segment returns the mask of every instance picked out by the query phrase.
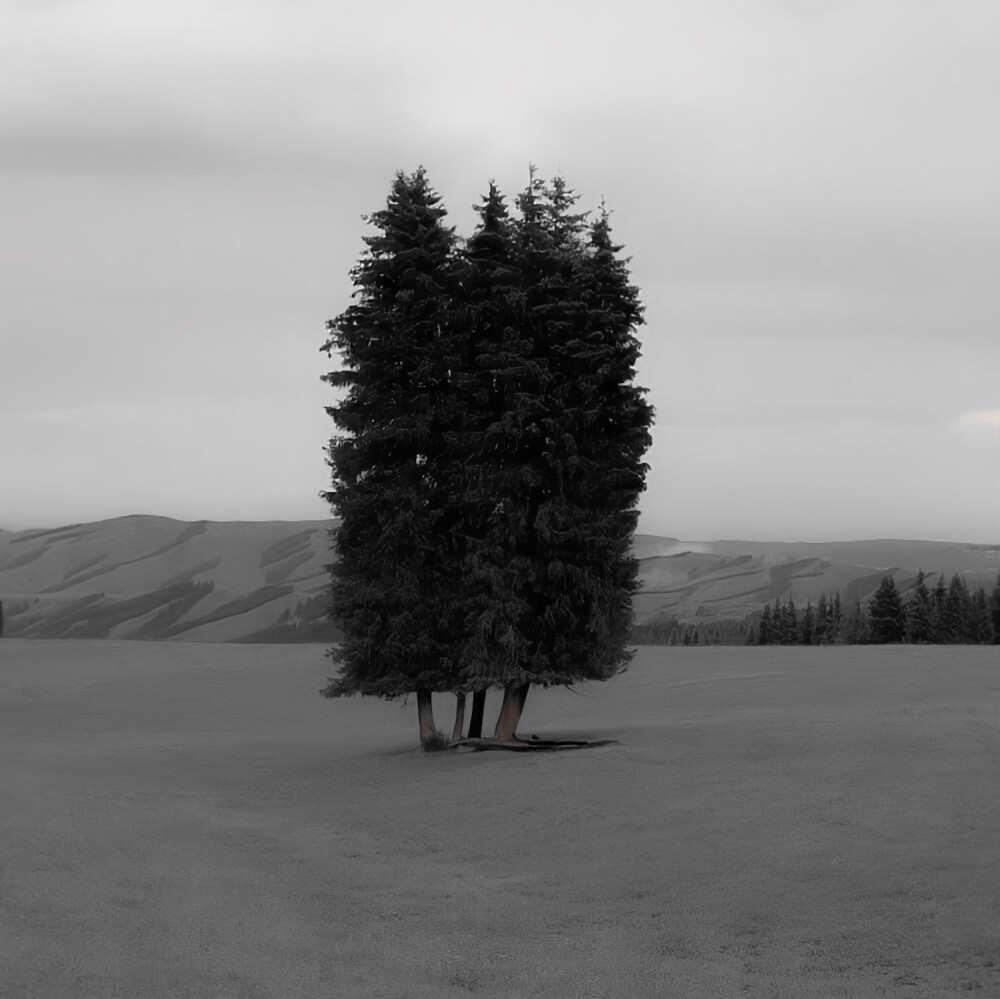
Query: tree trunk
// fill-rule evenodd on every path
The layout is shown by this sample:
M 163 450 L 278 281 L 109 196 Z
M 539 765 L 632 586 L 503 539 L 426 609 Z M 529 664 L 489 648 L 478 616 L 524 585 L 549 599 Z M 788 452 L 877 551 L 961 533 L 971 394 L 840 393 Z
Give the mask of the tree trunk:
M 529 683 L 518 685 L 510 682 L 505 688 L 504 698 L 494 734 L 494 738 L 502 742 L 517 742 L 516 729 L 522 713 L 530 685 Z
M 433 719 L 432 700 L 432 694 L 430 690 L 417 690 L 417 699 L 419 726 L 421 746 L 426 750 L 430 747 L 436 733 Z
M 454 726 L 452 736 L 452 742 L 457 742 L 462 739 L 466 699 L 465 693 L 456 693 L 456 710 Z
M 486 689 L 478 690 L 473 693 L 472 710 L 469 727 L 468 738 L 473 739 L 477 739 L 482 737 L 482 727 L 486 696 Z

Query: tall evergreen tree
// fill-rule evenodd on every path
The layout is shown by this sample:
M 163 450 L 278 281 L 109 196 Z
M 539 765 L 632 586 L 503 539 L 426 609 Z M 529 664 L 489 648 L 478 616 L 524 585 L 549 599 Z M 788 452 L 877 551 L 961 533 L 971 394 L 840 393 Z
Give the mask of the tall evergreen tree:
M 883 577 L 870 602 L 869 609 L 869 640 L 875 644 L 896 643 L 902 641 L 904 633 L 904 619 L 902 606 L 898 590 L 891 573 Z
M 772 618 L 770 604 L 765 604 L 761 616 L 757 641 L 759 645 L 769 645 L 772 641 Z
M 784 624 L 783 629 L 783 644 L 790 645 L 798 644 L 800 640 L 800 633 L 797 609 L 791 595 L 783 611 Z
M 970 617 L 971 627 L 970 641 L 981 644 L 991 644 L 994 640 L 994 630 L 991 617 L 989 600 L 984 588 L 980 587 L 976 592 L 972 600 L 972 609 Z
M 385 209 L 369 218 L 380 233 L 365 239 L 369 249 L 352 273 L 360 300 L 330 323 L 326 351 L 339 351 L 344 365 L 325 379 L 347 395 L 329 411 L 342 432 L 329 446 L 334 485 L 327 495 L 341 521 L 334 535 L 338 560 L 333 569 L 333 610 L 346 636 L 333 655 L 341 670 L 324 691 L 329 696 L 359 693 L 390 697 L 416 691 L 422 742 L 435 742 L 430 693 L 449 689 L 459 696 L 453 738 L 461 737 L 466 693 L 474 693 L 470 734 L 479 735 L 486 688 L 499 685 L 506 692 L 494 736 L 500 745 L 517 743 L 516 728 L 530 684 L 566 684 L 611 677 L 625 668 L 637 567 L 630 545 L 646 468 L 641 459 L 650 442 L 651 408 L 633 382 L 642 309 L 604 212 L 591 224 L 573 209 L 576 197 L 559 178 L 547 186 L 533 175 L 512 219 L 495 185 L 480 205 L 477 230 L 460 252 L 436 194 L 422 172 L 397 175 Z
M 592 226 L 573 210 L 576 198 L 559 178 L 547 186 L 534 176 L 517 201 L 520 215 L 508 225 L 497 212 L 494 191 L 468 250 L 471 260 L 486 250 L 507 279 L 492 285 L 502 290 L 480 317 L 486 328 L 479 360 L 483 389 L 493 400 L 491 420 L 469 449 L 483 469 L 483 495 L 489 497 L 490 515 L 471 547 L 469 559 L 477 601 L 472 641 L 463 665 L 463 682 L 471 686 L 502 685 L 506 692 L 495 737 L 512 740 L 530 683 L 567 684 L 589 679 L 606 679 L 625 667 L 637 564 L 629 551 L 645 469 L 640 458 L 648 446 L 652 411 L 633 382 L 638 346 L 634 331 L 642 320 L 642 310 L 603 211 Z
M 452 287 L 453 230 L 444 225 L 446 212 L 421 169 L 410 175 L 397 173 L 385 208 L 366 219 L 378 232 L 365 238 L 367 251 L 352 272 L 357 301 L 328 325 L 327 354 L 338 351 L 343 365 L 323 379 L 345 393 L 341 402 L 327 410 L 342 433 L 331 440 L 328 453 L 334 481 L 327 497 L 340 521 L 333 534 L 337 560 L 332 569 L 332 610 L 344 633 L 342 643 L 329 653 L 341 670 L 323 691 L 328 697 L 358 693 L 393 698 L 416 691 L 422 741 L 426 747 L 434 737 L 430 692 L 452 689 L 458 650 L 454 600 L 460 581 L 455 570 L 456 514 L 448 498 L 450 471 L 442 444 L 452 430 L 457 410 L 450 373 L 455 361 L 447 303 Z
M 821 592 L 816 611 L 816 621 L 814 629 L 814 644 L 825 644 L 828 640 L 829 614 L 829 608 L 825 591 Z
M 841 598 L 838 590 L 834 595 L 832 606 L 830 621 L 828 627 L 828 632 L 830 636 L 829 641 L 833 643 L 838 643 L 843 641 L 843 620 Z
M 510 457 L 503 445 L 514 437 L 497 432 L 510 419 L 511 399 L 518 388 L 535 395 L 539 386 L 527 383 L 525 361 L 531 346 L 522 333 L 520 319 L 523 308 L 522 276 L 516 264 L 512 228 L 505 200 L 493 182 L 476 211 L 481 221 L 460 255 L 455 315 L 465 334 L 459 380 L 466 417 L 454 443 L 460 478 L 455 493 L 462 497 L 462 519 L 465 536 L 462 570 L 463 657 L 456 685 L 474 692 L 468 736 L 478 739 L 482 734 L 486 689 L 499 681 L 485 664 L 499 657 L 515 663 L 523 651 L 512 624 L 523 610 L 513 593 L 516 571 L 503 544 L 505 503 L 498 482 Z
M 1000 574 L 999 572 L 997 582 L 992 591 L 990 599 L 990 613 L 993 629 L 993 639 L 994 643 L 1000 644 Z
M 814 644 L 815 632 L 815 613 L 811 604 L 811 600 L 807 600 L 807 603 L 800 628 L 801 640 L 801 644 L 808 645 Z
M 868 611 L 863 605 L 860 598 L 856 598 L 854 611 L 846 623 L 845 630 L 845 640 L 847 644 L 867 644 L 870 640 L 870 632 Z
M 943 605 L 942 624 L 942 641 L 947 643 L 960 644 L 968 641 L 969 593 L 965 582 L 956 572 L 951 579 Z
M 935 643 L 948 643 L 949 623 L 947 619 L 947 589 L 944 578 L 944 573 L 940 572 L 934 589 L 932 593 L 933 603 L 933 613 L 932 618 L 934 639 Z
M 904 608 L 905 614 L 906 639 L 910 642 L 922 644 L 934 642 L 934 625 L 932 596 L 926 585 L 926 577 L 921 569 L 918 573 L 916 585 L 910 594 Z

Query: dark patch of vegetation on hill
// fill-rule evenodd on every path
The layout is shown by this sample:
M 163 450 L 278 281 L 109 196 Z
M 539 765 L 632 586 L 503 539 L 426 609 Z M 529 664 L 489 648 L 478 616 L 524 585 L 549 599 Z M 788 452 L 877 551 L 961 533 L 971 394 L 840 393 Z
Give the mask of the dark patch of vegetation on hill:
M 20 568 L 33 562 L 42 557 L 48 551 L 47 547 L 43 546 L 38 548 L 27 551 L 13 558 L 0 567 L 0 572 L 4 572 Z
M 207 521 L 200 521 L 189 525 L 176 537 L 153 551 L 132 559 L 103 566 L 90 572 L 77 575 L 70 579 L 66 579 L 50 586 L 39 592 L 48 594 L 57 592 L 80 584 L 110 573 L 121 567 L 135 564 L 164 554 L 205 532 L 207 528 Z M 173 584 L 166 582 L 165 587 Z
M 211 571 L 221 564 L 221 556 L 217 556 L 213 558 L 197 564 L 176 574 L 163 584 L 167 586 L 183 582 L 191 582 L 197 576 L 205 572 Z
M 73 539 L 83 536 L 88 533 L 88 529 L 79 524 L 74 524 L 52 529 L 32 531 L 11 539 L 10 544 L 20 544 L 45 538 L 51 541 Z
M 668 616 L 631 627 L 630 640 L 635 645 L 661 645 L 680 646 L 703 645 L 745 645 L 751 623 L 749 617 L 724 619 L 695 623 L 682 623 L 676 616 Z
M 338 642 L 342 637 L 342 631 L 329 617 L 329 597 L 324 586 L 323 592 L 297 604 L 294 610 L 286 610 L 273 624 L 239 640 L 248 643 L 317 643 Z
M 265 582 L 270 585 L 284 583 L 291 574 L 300 566 L 312 560 L 313 556 L 311 545 L 301 551 L 268 569 L 265 575 Z
M 29 617 L 26 621 L 13 623 L 8 633 L 13 637 L 62 638 L 81 618 L 86 609 L 104 598 L 103 592 L 86 595 L 63 606 L 50 616 L 43 619 Z M 26 612 L 31 607 L 23 607 Z
M 98 568 L 94 568 L 89 571 L 79 573 L 71 578 L 65 579 L 51 585 L 39 591 L 42 595 L 56 593 L 89 581 L 95 578 L 112 573 L 122 563 L 113 563 Z
M 25 613 L 32 606 L 32 601 L 26 600 L 10 601 L 5 604 L 6 612 L 9 618 Z M 37 604 L 37 597 L 35 601 Z
M 864 600 L 873 594 L 885 574 L 883 570 L 853 579 L 845 588 L 843 599 L 845 606 L 851 606 L 859 600 Z
M 91 594 L 69 605 L 56 616 L 38 622 L 25 629 L 25 637 L 52 638 L 108 638 L 112 629 L 132 619 L 144 616 L 157 608 L 184 597 L 194 589 L 194 584 L 180 584 L 170 587 L 165 587 L 124 600 L 106 603 L 98 603 L 106 597 L 104 593 Z
M 311 528 L 285 537 L 273 543 L 262 552 L 259 565 L 264 568 L 274 563 L 299 554 L 303 549 L 308 548 L 314 530 Z
M 166 553 L 207 531 L 207 521 L 198 521 L 187 526 L 177 537 L 150 553 L 138 558 L 122 564 L 133 564 L 144 559 L 153 558 Z
M 294 592 L 294 587 L 287 585 L 280 586 L 266 586 L 243 595 L 198 618 L 182 622 L 166 630 L 162 637 L 167 638 L 175 636 L 207 624 L 246 613 L 272 601 L 288 595 Z
M 64 579 L 68 581 L 78 576 L 107 559 L 107 553 L 102 553 L 75 564 L 69 568 Z
M 214 590 L 214 581 L 207 581 L 199 584 L 190 583 L 190 591 L 175 599 L 154 616 L 127 637 L 151 640 L 164 637 L 172 626 L 176 625 L 195 605 Z

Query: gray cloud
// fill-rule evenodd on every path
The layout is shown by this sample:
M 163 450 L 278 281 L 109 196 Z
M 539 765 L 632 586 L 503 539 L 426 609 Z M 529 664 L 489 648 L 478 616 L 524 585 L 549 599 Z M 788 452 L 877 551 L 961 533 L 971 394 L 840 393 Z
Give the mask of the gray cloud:
M 990 442 L 955 429 L 959 415 L 998 407 L 995 275 L 1000 264 L 1000 138 L 994 125 L 1000 9 L 990 0 L 937 5 L 888 0 L 813 5 L 785 2 L 579 3 L 572 10 L 518 0 L 492 15 L 461 3 L 332 5 L 314 0 L 180 0 L 173 4 L 74 0 L 59 4 L 7 4 L 0 12 L 0 212 L 0 265 L 10 284 L 0 308 L 0 421 L 75 407 L 110 407 L 151 407 L 203 415 L 197 462 L 178 453 L 167 500 L 186 511 L 224 509 L 231 487 L 231 428 L 212 406 L 226 400 L 270 447 L 299 432 L 323 446 L 322 321 L 345 306 L 364 228 L 359 215 L 382 204 L 394 170 L 424 163 L 463 232 L 490 176 L 511 194 L 525 184 L 529 159 L 566 176 L 591 207 L 605 194 L 648 308 L 641 375 L 659 412 L 653 483 L 644 505 L 647 528 L 671 534 L 780 532 L 781 523 L 824 534 L 890 531 L 905 482 L 913 533 L 1000 535 L 997 484 L 964 474 L 958 459 L 990 468 Z M 18 493 L 0 493 L 0 524 L 44 509 L 31 498 L 49 490 L 59 453 L 35 421 L 29 449 L 8 442 L 0 460 L 20 470 Z M 150 499 L 107 441 L 77 437 L 79 497 L 89 482 L 93 511 L 104 494 L 133 509 Z M 917 468 L 944 468 L 967 487 L 965 498 L 948 500 L 877 456 L 901 447 Z M 304 489 L 311 516 L 319 461 L 285 473 L 286 491 L 273 490 L 274 516 L 298 515 Z M 163 425 L 149 419 L 148 446 L 168 448 Z M 70 494 L 46 517 L 79 520 Z

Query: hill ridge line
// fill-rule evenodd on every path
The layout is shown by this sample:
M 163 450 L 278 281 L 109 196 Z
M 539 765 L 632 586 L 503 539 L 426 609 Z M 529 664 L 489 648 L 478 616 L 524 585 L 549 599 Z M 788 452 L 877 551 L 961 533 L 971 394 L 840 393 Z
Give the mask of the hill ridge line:
M 0 593 L 8 637 L 281 642 L 335 642 L 338 633 L 328 620 L 325 579 L 334 556 L 329 535 L 336 519 L 191 521 L 149 514 L 131 514 L 99 521 L 13 532 L 0 529 Z M 641 584 L 632 599 L 638 625 L 668 621 L 740 624 L 773 600 L 793 598 L 798 606 L 836 592 L 851 600 L 870 596 L 883 574 L 891 571 L 902 590 L 911 586 L 921 568 L 933 583 L 939 574 L 962 573 L 972 586 L 993 586 L 1000 568 L 1000 545 L 889 539 L 837 542 L 693 541 L 638 532 L 632 541 Z

